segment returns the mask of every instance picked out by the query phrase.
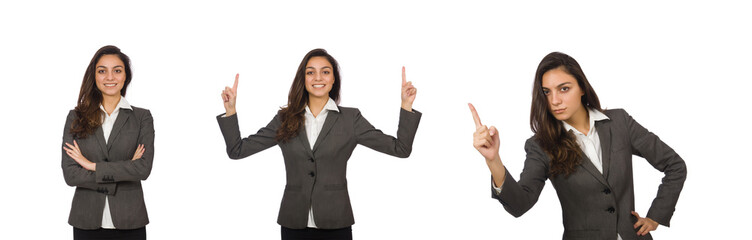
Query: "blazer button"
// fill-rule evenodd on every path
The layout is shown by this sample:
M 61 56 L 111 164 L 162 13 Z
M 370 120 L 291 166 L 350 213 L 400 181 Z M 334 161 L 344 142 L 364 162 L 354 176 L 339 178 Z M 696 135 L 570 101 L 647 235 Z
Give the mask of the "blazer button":
M 611 192 L 611 190 L 607 188 L 603 190 L 603 193 L 608 194 L 612 193 Z
M 104 160 L 105 162 L 109 162 L 109 161 L 106 157 Z
M 312 171 L 308 173 L 310 174 L 309 175 L 312 177 L 316 176 L 314 175 L 316 174 Z
M 610 207 L 606 210 L 610 213 L 614 213 L 615 211 L 616 210 L 612 207 Z
M 310 163 L 311 162 L 314 162 L 314 159 L 313 158 L 309 158 Z

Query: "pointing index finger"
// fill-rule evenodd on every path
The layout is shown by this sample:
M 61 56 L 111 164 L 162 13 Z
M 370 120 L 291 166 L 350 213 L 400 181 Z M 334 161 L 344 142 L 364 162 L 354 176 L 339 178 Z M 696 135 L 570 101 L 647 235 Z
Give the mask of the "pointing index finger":
M 402 70 L 402 81 L 403 85 L 406 84 L 406 79 L 405 68 L 403 65 Z
M 476 128 L 477 128 L 483 125 L 482 124 L 476 110 L 472 104 L 470 103 L 468 103 L 468 105 L 472 114 L 475 124 Z
M 237 73 L 235 79 L 234 85 L 233 86 L 233 90 L 236 91 L 238 86 L 239 73 Z

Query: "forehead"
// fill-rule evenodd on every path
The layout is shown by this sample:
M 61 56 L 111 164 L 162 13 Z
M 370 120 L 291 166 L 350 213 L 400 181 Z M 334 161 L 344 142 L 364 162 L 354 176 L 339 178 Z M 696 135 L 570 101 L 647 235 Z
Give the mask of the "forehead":
M 332 67 L 331 63 L 324 57 L 322 56 L 317 56 L 309 59 L 308 63 L 306 65 L 307 68 L 311 67 L 315 68 Z
M 574 84 L 578 81 L 575 78 L 560 67 L 548 71 L 542 76 L 542 80 L 541 84 L 543 88 L 550 88 L 548 89 L 554 88 L 565 83 L 570 83 Z
M 122 61 L 117 55 L 109 54 L 107 55 L 103 55 L 99 60 L 97 63 L 97 67 L 111 67 L 122 66 L 124 65 Z

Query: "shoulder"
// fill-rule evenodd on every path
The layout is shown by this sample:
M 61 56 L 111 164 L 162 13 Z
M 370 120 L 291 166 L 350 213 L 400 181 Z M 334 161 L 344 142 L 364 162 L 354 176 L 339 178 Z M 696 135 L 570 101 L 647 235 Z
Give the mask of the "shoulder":
M 526 140 L 525 145 L 524 145 L 526 150 L 537 149 L 541 149 L 540 145 L 539 144 L 534 134 L 533 136 L 532 136 Z
M 138 118 L 140 119 L 149 118 L 149 119 L 153 117 L 152 116 L 150 112 L 150 110 L 143 108 L 132 106 L 131 106 L 133 114 Z
M 67 116 L 68 119 L 75 119 L 77 115 L 76 111 L 74 110 L 76 109 L 73 109 L 69 110 L 69 112 Z
M 355 116 L 360 115 L 360 112 L 358 108 L 348 107 L 338 106 L 340 113 L 346 116 Z
M 628 115 L 626 111 L 624 109 L 620 108 L 616 108 L 614 109 L 610 109 L 602 111 L 604 114 L 610 118 L 622 118 L 627 115 Z

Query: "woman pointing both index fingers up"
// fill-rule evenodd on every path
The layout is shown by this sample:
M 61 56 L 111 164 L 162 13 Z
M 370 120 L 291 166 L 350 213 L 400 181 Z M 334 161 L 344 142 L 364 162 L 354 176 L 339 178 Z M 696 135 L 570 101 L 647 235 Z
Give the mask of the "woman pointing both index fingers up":
M 255 134 L 242 138 L 238 126 L 238 115 L 235 108 L 239 75 L 235 79 L 233 87 L 227 87 L 221 92 L 226 112 L 216 117 L 225 140 L 228 156 L 233 159 L 241 159 L 276 145 L 281 148 L 285 164 L 287 182 L 281 204 L 278 219 L 281 229 L 282 239 L 352 239 L 351 226 L 354 220 L 349 198 L 346 174 L 347 163 L 355 147 L 359 144 L 389 155 L 405 158 L 411 154 L 413 141 L 422 114 L 412 108 L 418 90 L 406 80 L 404 66 L 402 70 L 401 110 L 396 138 L 385 134 L 371 125 L 356 108 L 338 106 L 341 80 L 337 61 L 323 49 L 314 49 L 305 56 L 299 66 L 288 95 L 287 105 L 280 110 L 269 123 Z

